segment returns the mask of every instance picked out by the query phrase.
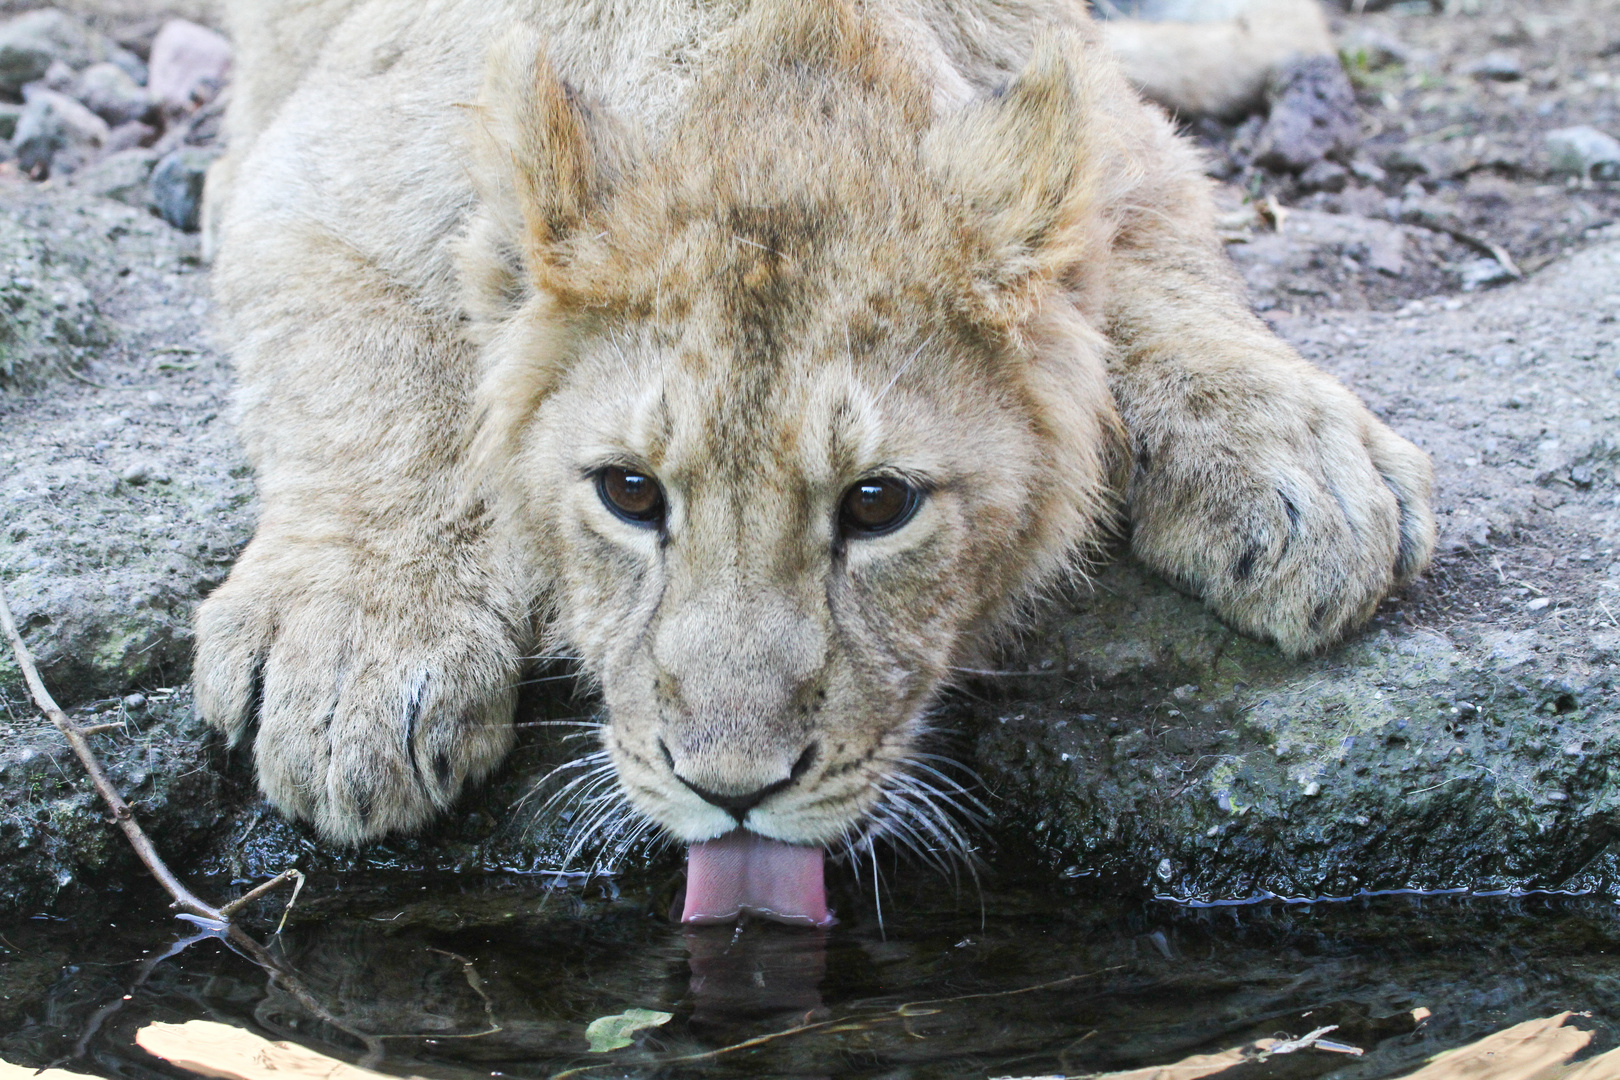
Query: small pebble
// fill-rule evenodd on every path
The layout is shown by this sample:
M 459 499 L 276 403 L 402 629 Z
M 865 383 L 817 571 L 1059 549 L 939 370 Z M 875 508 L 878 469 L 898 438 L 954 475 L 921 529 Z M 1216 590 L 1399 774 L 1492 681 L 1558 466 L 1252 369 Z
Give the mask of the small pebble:
M 1546 597 L 1540 597 L 1530 601 L 1526 606 L 1529 611 L 1538 612 L 1548 607 L 1551 603 L 1551 599 Z
M 1303 790 L 1303 794 L 1308 797 L 1315 797 L 1320 795 L 1321 791 L 1321 783 L 1313 781 L 1306 784 Z
M 123 698 L 123 704 L 126 709 L 133 710 L 139 710 L 144 708 L 147 703 L 147 699 L 141 693 L 133 693 Z
M 121 479 L 125 482 L 134 485 L 145 484 L 151 477 L 150 466 L 143 464 L 129 466 L 121 475 Z
M 1523 76 L 1522 61 L 1517 53 L 1503 50 L 1490 52 L 1466 68 L 1467 73 L 1477 78 L 1502 81 L 1511 81 L 1519 79 Z

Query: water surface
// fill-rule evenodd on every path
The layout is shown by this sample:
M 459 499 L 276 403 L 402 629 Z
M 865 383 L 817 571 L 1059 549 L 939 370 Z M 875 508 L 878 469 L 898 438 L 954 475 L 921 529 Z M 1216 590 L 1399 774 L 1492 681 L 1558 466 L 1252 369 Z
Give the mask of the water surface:
M 577 882 L 555 889 L 536 877 L 380 875 L 314 879 L 284 933 L 272 937 L 273 919 L 254 928 L 263 956 L 172 917 L 145 889 L 121 907 L 0 924 L 0 1058 L 118 1077 L 185 1076 L 135 1047 L 135 1031 L 154 1021 L 216 1020 L 389 1073 L 443 1078 L 548 1077 L 590 1066 L 584 1077 L 985 1077 L 1095 1074 L 1152 1065 L 1335 1024 L 1334 1040 L 1365 1049 L 1363 1057 L 1308 1051 L 1241 1066 L 1242 1077 L 1376 1078 L 1405 1075 L 1433 1055 L 1523 1020 L 1574 1009 L 1598 1053 L 1620 1042 L 1620 908 L 1604 898 L 1385 896 L 1331 904 L 1266 903 L 1194 909 L 1083 881 L 1063 891 L 990 882 L 979 893 L 903 867 L 889 878 L 880 928 L 870 895 L 834 877 L 841 922 L 826 933 L 761 924 L 685 930 L 666 918 L 674 884 L 666 874 Z M 584 1030 L 593 1019 L 638 1008 L 672 1013 L 667 1024 L 640 1032 L 631 1048 L 590 1054 Z

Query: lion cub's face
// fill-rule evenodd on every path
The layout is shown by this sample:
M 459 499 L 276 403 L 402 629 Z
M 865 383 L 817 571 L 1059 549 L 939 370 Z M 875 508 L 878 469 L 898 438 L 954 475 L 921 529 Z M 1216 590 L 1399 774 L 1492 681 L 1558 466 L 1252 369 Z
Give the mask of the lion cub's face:
M 704 106 L 647 161 L 606 169 L 589 117 L 539 69 L 537 100 L 506 119 L 534 173 L 519 176 L 533 287 L 492 334 L 482 404 L 503 507 L 553 604 L 556 631 L 601 683 L 609 718 L 604 738 L 626 796 L 677 838 L 696 842 L 744 827 L 783 841 L 825 845 L 906 813 L 892 802 L 927 794 L 901 779 L 933 693 L 1017 597 L 1061 569 L 1103 518 L 1116 425 L 1100 366 L 1100 338 L 1053 284 L 1060 262 L 1092 242 L 1073 238 L 1083 224 L 1071 73 L 1059 59 L 942 129 L 898 73 L 871 70 L 876 43 L 860 38 L 818 67 L 750 61 L 709 92 L 736 99 Z M 966 172 L 986 159 L 1005 176 Z M 1035 154 L 1024 140 L 1064 140 Z
M 1001 602 L 1032 509 L 1029 462 L 1040 455 L 1030 425 L 1007 388 L 972 378 L 972 346 L 936 327 L 850 328 L 848 312 L 775 345 L 715 332 L 725 324 L 696 312 L 668 333 L 627 326 L 596 342 L 535 416 L 533 453 L 548 482 L 533 497 L 552 506 L 562 630 L 601 680 L 610 719 L 606 740 L 625 790 L 638 806 L 683 840 L 705 840 L 743 825 L 777 839 L 824 844 L 865 816 L 907 755 L 920 715 L 971 631 Z

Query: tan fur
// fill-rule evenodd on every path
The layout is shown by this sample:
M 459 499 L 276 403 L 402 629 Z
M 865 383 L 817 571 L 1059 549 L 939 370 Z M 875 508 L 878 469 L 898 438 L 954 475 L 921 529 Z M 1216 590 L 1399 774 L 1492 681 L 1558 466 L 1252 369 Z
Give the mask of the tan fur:
M 937 690 L 1026 599 L 1068 574 L 1126 510 L 1136 554 L 1204 596 L 1238 626 L 1302 653 L 1334 640 L 1428 558 L 1428 462 L 1249 314 L 1211 230 L 1208 194 L 1192 153 L 1127 88 L 1079 4 L 1061 0 L 827 2 L 823 0 L 373 0 L 356 4 L 263 131 L 239 141 L 215 280 L 239 371 L 242 435 L 259 473 L 264 518 L 230 579 L 198 612 L 197 688 L 203 715 L 238 739 L 254 727 L 262 787 L 279 806 L 345 841 L 418 825 L 501 758 L 522 656 L 567 648 L 604 689 L 606 747 L 630 802 L 681 840 L 708 839 L 737 823 L 687 785 L 730 795 L 793 779 L 746 816 L 748 828 L 790 841 L 830 843 L 883 816 Z M 836 510 L 848 486 L 872 474 L 904 477 L 928 491 L 913 521 L 880 538 L 842 537 Z M 662 533 L 620 521 L 597 498 L 594 473 L 617 464 L 657 476 L 670 506 Z

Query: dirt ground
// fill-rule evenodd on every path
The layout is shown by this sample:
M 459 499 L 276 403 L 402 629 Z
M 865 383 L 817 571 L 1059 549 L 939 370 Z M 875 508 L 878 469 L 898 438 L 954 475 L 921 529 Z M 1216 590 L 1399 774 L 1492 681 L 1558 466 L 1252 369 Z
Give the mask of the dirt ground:
M 1580 123 L 1620 136 L 1620 0 L 1477 0 L 1447 15 L 1417 3 L 1335 20 L 1357 88 L 1365 139 L 1343 192 L 1305 192 L 1298 180 L 1243 165 L 1243 125 L 1194 125 L 1222 182 L 1223 227 L 1257 309 L 1310 358 L 1347 380 L 1385 419 L 1435 457 L 1442 552 L 1425 578 L 1383 606 L 1370 629 L 1324 657 L 1294 664 L 1232 633 L 1191 602 L 1126 564 L 1111 568 L 1006 658 L 1006 676 L 967 686 L 950 703 L 1000 820 L 989 839 L 1070 876 L 1114 871 L 1176 895 L 1246 895 L 1251 889 L 1340 891 L 1405 884 L 1614 889 L 1620 880 L 1620 701 L 1620 183 L 1580 182 L 1549 173 L 1544 134 Z M 229 371 L 207 339 L 206 273 L 189 238 L 146 213 L 71 182 L 39 186 L 0 166 L 0 256 L 43 297 L 84 289 L 110 336 L 77 371 L 27 393 L 0 391 L 0 578 L 58 696 L 82 714 L 130 721 L 132 735 L 98 737 L 139 807 L 193 864 L 238 877 L 285 865 L 540 866 L 552 833 L 512 828 L 509 802 L 552 757 L 536 736 L 490 792 L 470 799 L 438 834 L 351 855 L 327 852 L 256 803 L 244 766 L 209 746 L 188 709 L 189 610 L 222 576 L 252 527 L 252 486 L 228 426 Z M 0 658 L 0 850 L 0 904 L 34 904 L 122 860 L 118 847 L 96 843 L 98 811 L 21 693 L 14 666 Z M 1500 245 L 1525 280 L 1508 277 L 1488 245 Z M 1491 69 L 1517 78 L 1471 75 L 1471 67 L 1498 52 Z

